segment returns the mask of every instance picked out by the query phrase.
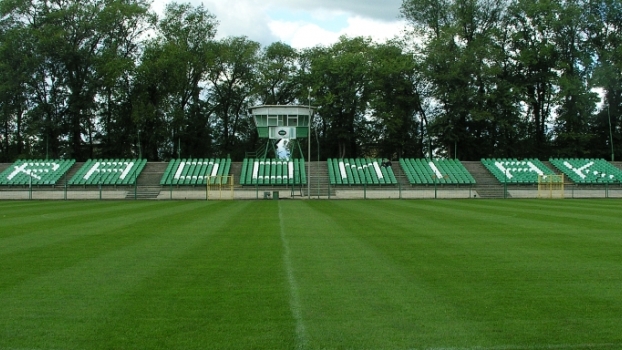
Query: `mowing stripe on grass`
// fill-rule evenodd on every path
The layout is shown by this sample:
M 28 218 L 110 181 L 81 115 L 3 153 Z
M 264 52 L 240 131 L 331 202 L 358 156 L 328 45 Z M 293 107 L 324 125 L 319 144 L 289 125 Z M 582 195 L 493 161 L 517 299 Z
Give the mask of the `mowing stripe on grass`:
M 0 315 L 4 316 L 0 322 L 0 330 L 10 318 L 24 322 L 42 318 L 46 315 L 54 315 L 55 324 L 59 324 L 65 315 L 79 315 L 66 318 L 87 317 L 87 313 L 81 313 L 80 310 L 90 310 L 89 317 L 93 317 L 95 311 L 107 310 L 107 305 L 123 291 L 149 275 L 150 271 L 166 263 L 175 254 L 191 246 L 193 236 L 185 236 L 183 241 L 177 240 L 175 234 L 164 230 L 153 233 L 149 230 L 142 232 L 133 227 L 140 226 L 152 228 L 165 227 L 167 222 L 185 217 L 189 212 L 202 210 L 198 202 L 187 202 L 173 208 L 168 208 L 169 214 L 165 215 L 157 211 L 152 211 L 158 216 L 144 217 L 145 213 L 140 214 L 132 212 L 133 203 L 127 204 L 129 216 L 122 218 L 116 218 L 120 225 L 110 227 L 109 217 L 99 219 L 101 230 L 95 233 L 77 232 L 74 239 L 24 253 L 0 256 L 13 274 L 9 274 L 0 281 Z M 59 307 L 55 307 L 56 298 L 63 300 Z M 26 326 L 22 325 L 16 335 L 26 330 Z M 50 332 L 54 325 L 44 330 Z M 73 229 L 66 234 L 73 235 Z M 160 249 L 161 245 L 168 249 Z
M 621 200 L 513 201 L 460 200 L 444 201 L 288 201 L 170 202 L 44 202 L 0 204 L 0 350 L 161 349 L 382 349 L 473 350 L 622 349 L 622 259 Z
M 109 213 L 99 219 L 101 230 L 94 234 L 88 234 L 68 222 L 68 232 L 58 231 L 50 235 L 77 237 L 34 249 L 20 249 L 17 254 L 0 254 L 0 349 L 20 348 L 63 349 L 197 349 L 218 348 L 241 349 L 255 348 L 276 349 L 294 348 L 295 342 L 295 324 L 290 311 L 286 277 L 282 272 L 282 251 L 275 205 L 265 208 L 247 202 L 237 203 L 188 202 L 159 203 L 143 212 L 133 212 L 140 203 L 125 203 L 127 216 Z M 267 212 L 272 213 L 272 220 L 262 223 L 258 218 L 265 218 Z M 112 226 L 110 214 L 121 222 Z M 85 213 L 85 221 L 98 216 Z M 38 236 L 22 241 L 26 246 Z M 102 203 L 102 208 L 116 203 Z
M 302 272 L 297 273 L 305 311 L 311 305 L 321 309 L 321 304 L 329 300 L 328 293 L 353 281 L 365 281 L 365 274 L 356 274 L 369 266 L 370 279 L 345 301 L 323 310 L 346 310 L 349 302 L 359 296 L 364 288 L 373 288 L 375 297 L 391 293 L 391 289 L 402 290 L 387 305 L 399 305 L 398 300 L 411 298 L 420 306 L 394 318 L 417 321 L 424 310 L 428 310 L 420 329 L 432 332 L 403 332 L 404 341 L 397 340 L 392 348 L 439 349 L 479 349 L 473 345 L 480 344 L 482 349 L 494 348 L 497 344 L 522 344 L 526 350 L 532 344 L 585 344 L 593 340 L 620 340 L 615 332 L 619 305 L 619 231 L 620 218 L 603 219 L 599 228 L 593 228 L 585 221 L 577 221 L 572 229 L 567 223 L 575 213 L 571 210 L 559 219 L 531 221 L 531 217 L 546 211 L 546 206 L 528 211 L 529 203 L 523 201 L 485 202 L 451 201 L 383 201 L 354 202 L 336 201 L 330 205 L 314 202 L 308 204 L 324 212 L 325 218 L 312 211 L 304 211 L 312 221 L 300 223 L 300 227 L 319 228 L 323 256 L 310 264 L 316 269 L 329 261 L 328 251 L 334 251 L 334 258 L 343 257 L 345 272 L 341 277 L 330 282 L 331 287 L 315 302 L 307 302 L 307 285 Z M 374 314 L 375 327 L 360 335 L 355 341 L 365 340 L 361 348 L 376 340 L 369 336 L 382 325 L 383 313 L 370 309 Z M 314 344 L 317 332 L 312 314 L 307 311 L 306 318 Z M 381 334 L 386 345 L 390 334 L 400 335 L 399 328 L 392 328 Z M 336 246 L 343 238 L 348 238 L 346 251 Z M 297 257 L 296 242 L 290 239 L 295 264 Z M 446 314 L 445 324 L 430 322 Z M 356 266 L 356 260 L 364 256 L 365 265 Z M 597 314 L 600 318 L 600 325 L 590 319 Z M 370 299 L 358 309 L 365 308 L 375 300 Z M 325 274 L 334 272 L 342 266 L 335 266 Z M 336 220 L 323 229 L 318 226 Z
M 296 342 L 297 348 L 302 349 L 307 348 L 307 340 L 306 331 L 301 311 L 301 307 L 299 295 L 299 291 L 294 274 L 291 262 L 289 245 L 285 235 L 284 221 L 280 201 L 279 203 L 279 212 L 280 234 L 283 246 L 283 261 L 287 276 L 290 293 L 290 307 L 294 318 L 296 322 Z

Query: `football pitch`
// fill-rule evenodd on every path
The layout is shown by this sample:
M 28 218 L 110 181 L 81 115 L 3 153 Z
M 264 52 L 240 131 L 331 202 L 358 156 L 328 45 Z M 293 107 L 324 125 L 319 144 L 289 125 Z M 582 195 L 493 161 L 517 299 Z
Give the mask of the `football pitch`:
M 157 202 L 139 201 L 0 202 L 0 350 L 135 349 L 459 349 L 467 350 L 622 349 L 622 200 L 471 200 L 285 200 L 208 202 L 204 201 Z

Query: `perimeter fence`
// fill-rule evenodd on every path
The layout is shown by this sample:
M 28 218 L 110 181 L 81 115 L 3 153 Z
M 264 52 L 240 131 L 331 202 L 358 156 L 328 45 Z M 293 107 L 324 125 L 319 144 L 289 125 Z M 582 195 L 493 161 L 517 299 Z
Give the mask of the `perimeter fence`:
M 62 182 L 55 185 L 27 186 L 0 186 L 0 200 L 222 200 L 311 199 L 336 200 L 353 199 L 502 199 L 540 198 L 537 185 L 518 185 L 514 186 L 498 185 L 441 185 L 413 186 L 400 183 L 396 185 L 386 185 L 336 186 L 318 182 L 323 178 L 311 179 L 311 186 L 304 184 L 300 186 L 249 186 L 233 185 L 231 196 L 228 192 L 224 195 L 214 193 L 220 189 L 203 186 L 157 186 L 152 184 L 144 184 L 137 180 L 137 185 L 119 186 L 98 185 L 94 186 L 77 186 Z M 564 187 L 563 199 L 581 198 L 622 198 L 622 184 L 582 185 L 567 183 Z M 225 191 L 232 190 L 226 187 Z

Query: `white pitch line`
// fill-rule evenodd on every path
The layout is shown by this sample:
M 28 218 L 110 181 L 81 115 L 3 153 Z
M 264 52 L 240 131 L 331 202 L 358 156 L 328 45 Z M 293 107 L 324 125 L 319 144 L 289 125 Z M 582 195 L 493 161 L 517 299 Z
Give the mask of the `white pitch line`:
M 307 338 L 306 331 L 302 315 L 299 294 L 299 290 L 295 278 L 291 262 L 289 245 L 285 235 L 284 223 L 282 215 L 281 204 L 279 200 L 279 211 L 280 233 L 283 249 L 283 260 L 290 291 L 290 308 L 293 316 L 296 322 L 296 349 L 307 349 Z

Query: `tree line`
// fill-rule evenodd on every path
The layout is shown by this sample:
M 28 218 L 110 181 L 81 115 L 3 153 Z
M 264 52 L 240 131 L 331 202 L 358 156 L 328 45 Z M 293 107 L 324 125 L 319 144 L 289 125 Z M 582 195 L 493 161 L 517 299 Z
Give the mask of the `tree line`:
M 483 157 L 536 157 L 542 159 L 553 157 L 600 157 L 611 159 L 614 151 L 620 160 L 621 124 L 622 51 L 619 44 L 622 37 L 622 1 L 613 0 L 404 0 L 402 12 L 410 25 L 413 47 L 418 59 L 420 73 L 429 85 L 422 93 L 427 96 L 431 135 L 439 152 L 464 159 L 477 159 Z M 599 93 L 604 97 L 602 105 Z
M 335 44 L 298 50 L 278 41 L 265 47 L 245 37 L 216 38 L 218 19 L 202 6 L 169 2 L 161 16 L 155 16 L 146 0 L 6 0 L 0 3 L 0 161 L 9 162 L 19 158 L 126 158 L 143 157 L 153 161 L 182 157 L 230 157 L 238 161 L 261 145 L 247 108 L 260 104 L 311 104 L 317 108 L 312 134 L 312 158 L 374 156 L 388 158 L 439 156 L 473 161 L 483 157 L 612 157 L 620 158 L 622 91 L 622 3 L 618 0 L 574 1 L 546 0 L 404 0 L 401 11 L 408 24 L 405 36 L 380 44 L 363 37 L 342 38 Z

